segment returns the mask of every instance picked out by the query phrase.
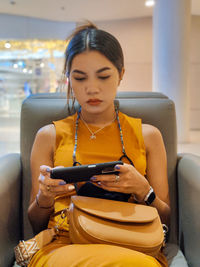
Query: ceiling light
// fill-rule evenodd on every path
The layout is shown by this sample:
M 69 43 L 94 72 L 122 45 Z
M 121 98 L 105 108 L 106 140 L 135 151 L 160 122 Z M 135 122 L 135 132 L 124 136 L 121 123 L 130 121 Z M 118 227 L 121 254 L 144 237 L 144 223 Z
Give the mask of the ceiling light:
M 14 63 L 13 66 L 16 70 L 18 68 L 18 64 L 16 63 Z
M 8 42 L 6 42 L 4 46 L 6 46 L 4 47 L 8 49 L 11 48 L 11 44 Z
M 146 0 L 145 5 L 145 6 L 150 7 L 154 6 L 155 4 L 155 0 Z

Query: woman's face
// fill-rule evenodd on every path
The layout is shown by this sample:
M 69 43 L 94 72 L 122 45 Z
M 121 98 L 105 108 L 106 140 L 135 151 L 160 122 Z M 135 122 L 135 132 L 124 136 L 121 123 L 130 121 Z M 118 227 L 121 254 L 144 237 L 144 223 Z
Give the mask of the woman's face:
M 117 69 L 105 56 L 97 51 L 91 51 L 87 52 L 84 52 L 75 56 L 72 62 L 70 73 L 70 83 L 73 90 L 76 98 L 84 111 L 95 114 L 96 113 L 100 113 L 108 109 L 113 108 L 113 103 L 119 83 L 121 78 Z

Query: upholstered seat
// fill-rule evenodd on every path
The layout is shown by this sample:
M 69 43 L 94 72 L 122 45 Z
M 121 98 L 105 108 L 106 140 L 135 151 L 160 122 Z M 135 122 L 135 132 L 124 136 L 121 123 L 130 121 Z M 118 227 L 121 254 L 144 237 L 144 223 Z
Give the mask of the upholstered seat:
M 170 266 L 177 267 L 182 267 L 187 266 L 186 259 L 189 266 L 200 267 L 200 207 L 199 203 L 200 199 L 200 158 L 191 154 L 183 155 L 177 155 L 177 144 L 176 121 L 175 108 L 174 103 L 163 94 L 150 92 L 119 92 L 117 96 L 120 110 L 128 115 L 142 118 L 143 123 L 149 123 L 159 128 L 162 133 L 167 152 L 169 185 L 170 189 L 171 209 L 172 210 L 169 243 L 164 251 L 168 256 Z M 14 261 L 13 247 L 17 244 L 19 239 L 27 239 L 33 236 L 27 216 L 27 210 L 29 199 L 31 183 L 30 164 L 29 162 L 31 149 L 35 135 L 38 129 L 43 126 L 68 115 L 66 95 L 62 93 L 56 93 L 54 94 L 44 94 L 32 95 L 23 102 L 21 113 L 21 150 L 20 154 L 12 154 L 6 155 L 0 158 L 0 240 L 1 247 L 0 252 L 0 266 L 6 267 L 11 265 Z

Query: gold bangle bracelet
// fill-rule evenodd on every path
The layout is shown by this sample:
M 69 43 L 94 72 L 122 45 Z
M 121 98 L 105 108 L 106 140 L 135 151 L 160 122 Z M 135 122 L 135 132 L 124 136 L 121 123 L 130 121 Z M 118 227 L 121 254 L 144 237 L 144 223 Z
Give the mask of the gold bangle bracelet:
M 38 199 L 38 195 L 37 193 L 36 197 L 35 201 L 36 199 L 36 203 L 39 208 L 46 209 L 50 209 L 54 207 L 54 205 L 55 201 L 51 206 L 48 207 L 40 206 Z

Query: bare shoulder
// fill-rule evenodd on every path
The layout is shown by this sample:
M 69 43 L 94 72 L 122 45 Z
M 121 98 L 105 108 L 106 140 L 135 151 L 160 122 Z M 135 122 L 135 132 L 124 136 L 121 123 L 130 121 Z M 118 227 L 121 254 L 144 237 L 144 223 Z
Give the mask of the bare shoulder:
M 38 130 L 37 135 L 38 136 L 41 138 L 55 138 L 56 134 L 56 132 L 54 124 L 49 124 L 44 126 Z
M 152 146 L 163 145 L 163 139 L 160 130 L 154 126 L 149 124 L 142 124 L 142 131 L 144 139 L 144 142 L 147 150 L 151 148 Z
M 54 150 L 55 143 L 56 137 L 56 132 L 54 124 L 51 124 L 44 126 L 38 130 L 38 131 L 35 138 L 35 144 L 36 144 L 40 147 L 47 147 L 52 150 L 52 149 Z
M 157 136 L 157 135 L 161 136 L 161 134 L 159 130 L 159 129 L 152 125 L 148 124 L 142 124 L 142 132 L 144 137 L 150 137 Z
M 53 124 L 49 124 L 39 129 L 35 137 L 31 153 L 31 161 L 33 166 L 38 166 L 35 168 L 39 169 L 39 166 L 43 164 L 45 162 L 46 165 L 52 166 L 54 152 L 55 150 L 56 136 L 56 132 L 55 128 Z

